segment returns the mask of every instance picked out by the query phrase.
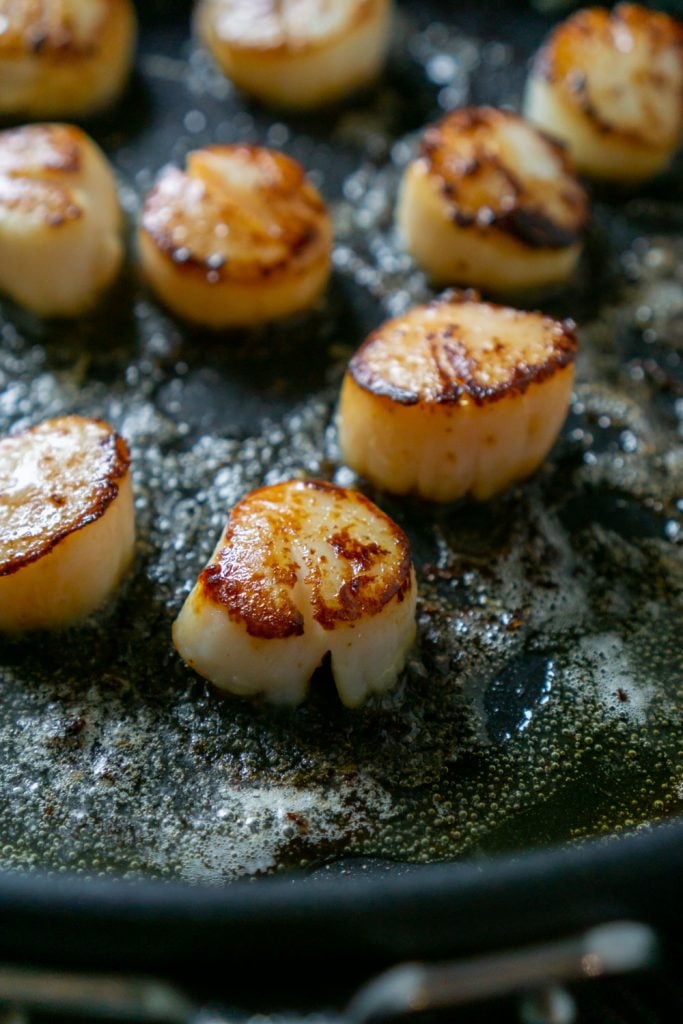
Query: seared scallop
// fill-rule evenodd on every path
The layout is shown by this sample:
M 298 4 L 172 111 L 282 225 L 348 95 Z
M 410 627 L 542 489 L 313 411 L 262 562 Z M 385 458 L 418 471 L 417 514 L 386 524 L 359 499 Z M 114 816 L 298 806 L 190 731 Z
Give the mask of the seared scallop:
M 595 178 L 634 183 L 658 173 L 667 165 L 683 139 L 683 24 L 668 15 L 633 4 L 620 4 L 610 11 L 599 7 L 579 11 L 555 29 L 535 59 L 527 85 L 524 111 L 532 121 L 567 144 L 580 171 Z
M 138 239 L 143 271 L 155 292 L 170 309 L 187 319 L 213 327 L 248 326 L 288 315 L 309 307 L 325 287 L 329 275 L 332 232 L 330 219 L 321 197 L 297 162 L 282 153 L 254 145 L 211 146 L 188 154 L 186 172 L 171 166 L 164 169 L 145 202 Z
M 13 631 L 67 626 L 98 608 L 112 595 L 132 561 L 134 542 L 134 515 L 129 454 L 125 441 L 104 421 L 74 416 L 45 421 L 25 432 L 0 440 L 0 630 Z
M 312 108 L 338 99 L 375 79 L 383 66 L 390 39 L 392 0 L 260 0 L 200 0 L 197 12 L 197 24 L 200 35 L 223 71 L 238 87 L 269 104 L 293 108 Z
M 121 233 L 122 221 L 114 176 L 104 156 L 92 140 L 77 127 L 47 123 L 0 132 L 0 290 L 24 306 L 43 316 L 76 316 L 93 305 L 118 272 L 123 254 Z
M 112 103 L 123 88 L 129 72 L 134 48 L 136 29 L 133 3 L 129 0 L 0 0 L 0 114 L 24 117 L 57 118 L 76 117 L 96 111 Z
M 470 285 L 493 291 L 541 288 L 570 278 L 582 250 L 582 234 L 587 218 L 587 201 L 562 148 L 513 112 L 484 107 L 458 109 L 426 131 L 419 157 L 406 168 L 398 205 L 398 224 L 408 250 L 436 283 Z
M 200 574 L 173 627 L 174 646 L 189 666 L 220 688 L 242 696 L 263 694 L 273 702 L 296 703 L 305 697 L 312 674 L 328 653 L 331 657 L 331 668 L 341 700 L 350 708 L 361 704 L 371 692 L 387 691 L 396 680 L 415 635 L 416 584 L 406 536 L 395 523 L 360 493 L 318 481 L 292 481 L 254 491 L 233 508 L 228 523 L 207 567 Z
M 544 315 L 481 302 L 468 293 L 434 301 L 387 322 L 371 334 L 352 359 L 343 383 L 339 414 L 339 432 L 343 458 L 351 468 L 385 490 L 398 494 L 412 493 L 436 501 L 451 501 L 466 495 L 483 500 L 533 473 L 550 450 L 565 419 L 571 395 L 577 341 L 571 321 L 559 322 Z

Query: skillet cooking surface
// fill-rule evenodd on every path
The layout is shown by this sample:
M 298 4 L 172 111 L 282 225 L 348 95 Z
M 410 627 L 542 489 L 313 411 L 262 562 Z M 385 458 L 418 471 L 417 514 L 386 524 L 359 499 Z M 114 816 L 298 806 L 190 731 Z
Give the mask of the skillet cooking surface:
M 22 428 L 42 418 L 72 411 L 108 418 L 130 442 L 134 459 L 139 536 L 135 574 L 113 607 L 68 634 L 0 642 L 0 865 L 10 867 L 221 882 L 248 873 L 320 864 L 352 856 L 426 862 L 521 849 L 621 831 L 679 813 L 683 785 L 681 623 L 683 576 L 679 543 L 683 505 L 683 398 L 680 353 L 683 343 L 683 197 L 679 167 L 635 196 L 599 195 L 579 283 L 544 304 L 553 314 L 575 316 L 582 328 L 576 401 L 553 457 L 533 481 L 484 506 L 461 504 L 438 509 L 364 490 L 404 527 L 412 540 L 420 587 L 419 644 L 398 690 L 354 713 L 341 708 L 323 669 L 306 704 L 290 714 L 221 697 L 181 665 L 170 644 L 170 625 L 235 501 L 253 487 L 301 473 L 350 482 L 337 457 L 334 404 L 346 361 L 366 333 L 385 318 L 430 295 L 422 276 L 399 250 L 391 227 L 395 187 L 422 124 L 464 101 L 519 104 L 526 59 L 542 39 L 549 22 L 524 10 L 483 2 L 434 24 L 439 4 L 405 3 L 391 72 L 372 97 L 309 120 L 286 118 L 245 103 L 188 40 L 187 12 L 168 13 L 144 27 L 137 79 L 119 109 L 88 127 L 113 159 L 131 221 L 159 166 L 207 143 L 252 139 L 282 148 L 303 162 L 335 210 L 335 277 L 324 305 L 310 316 L 256 334 L 212 335 L 182 327 L 155 305 L 130 268 L 98 314 L 75 324 L 46 324 L 5 303 L 0 309 L 0 432 Z

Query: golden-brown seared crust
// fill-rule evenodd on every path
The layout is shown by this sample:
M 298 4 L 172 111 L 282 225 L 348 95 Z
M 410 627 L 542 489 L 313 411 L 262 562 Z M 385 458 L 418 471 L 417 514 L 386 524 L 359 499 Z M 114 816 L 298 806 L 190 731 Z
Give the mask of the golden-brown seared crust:
M 469 292 L 438 299 L 385 323 L 368 337 L 349 363 L 349 374 L 359 386 L 372 394 L 403 405 L 463 404 L 470 401 L 482 405 L 525 390 L 533 383 L 539 383 L 575 360 L 577 349 L 576 325 L 570 320 L 559 321 L 538 312 L 524 312 L 504 306 L 479 302 Z
M 99 48 L 102 35 L 109 21 L 118 9 L 126 5 L 127 0 L 42 0 L 0 0 L 0 18 L 4 31 L 0 33 L 0 58 L 32 55 L 64 62 L 73 59 L 92 56 Z
M 340 519 L 342 523 L 348 513 L 342 506 L 350 501 L 362 508 L 383 527 L 384 546 L 375 539 L 362 540 L 353 536 L 347 526 L 327 532 L 325 540 L 335 554 L 342 569 L 342 582 L 335 594 L 329 592 L 328 567 L 313 558 L 309 561 L 306 582 L 312 584 L 312 602 L 315 620 L 325 629 L 331 630 L 341 623 L 348 623 L 379 614 L 384 607 L 395 598 L 401 602 L 412 587 L 410 549 L 407 537 L 397 525 L 362 494 L 320 481 L 313 481 L 312 486 L 327 491 L 340 507 Z M 337 517 L 334 511 L 329 515 L 333 525 Z
M 200 574 L 198 582 L 203 594 L 216 604 L 225 607 L 233 621 L 243 622 L 250 636 L 266 639 L 285 638 L 304 634 L 304 619 L 291 595 L 297 583 L 300 566 L 284 537 L 277 550 L 259 543 L 260 530 L 278 530 L 283 523 L 281 512 L 264 507 L 252 508 L 250 500 L 253 495 L 245 501 L 234 507 L 221 543 L 221 548 L 216 561 L 212 561 Z M 255 511 L 259 520 L 254 522 Z
M 595 127 L 606 135 L 611 135 L 633 143 L 673 147 L 683 131 L 683 23 L 668 15 L 636 4 L 620 3 L 610 11 L 603 7 L 587 8 L 579 11 L 554 29 L 534 60 L 533 71 L 561 89 L 568 100 L 585 113 Z M 613 105 L 620 93 L 633 95 L 637 93 L 637 126 L 617 119 Z M 621 82 L 610 81 L 605 104 L 591 82 L 605 69 L 612 71 L 624 65 L 624 76 Z M 663 123 L 661 94 L 664 89 L 671 91 L 676 109 L 670 123 Z M 628 63 L 636 46 L 642 51 L 632 74 Z M 668 58 L 666 70 L 661 63 L 662 58 Z M 631 114 L 635 108 L 629 103 Z
M 404 532 L 363 495 L 322 481 L 298 481 L 257 489 L 235 506 L 214 558 L 198 578 L 199 595 L 226 609 L 232 621 L 243 623 L 249 636 L 265 639 L 283 639 L 304 634 L 305 615 L 302 602 L 310 602 L 313 618 L 326 630 L 379 613 L 394 597 L 401 601 L 412 586 L 409 545 Z M 317 513 L 321 500 L 325 508 L 324 516 Z
M 82 216 L 83 211 L 74 194 L 66 185 L 70 175 L 76 176 L 82 171 L 82 153 L 83 133 L 72 125 L 31 125 L 0 132 L 0 208 L 31 216 L 46 226 L 59 227 Z
M 316 189 L 306 181 L 304 169 L 294 160 L 279 152 L 253 145 L 209 146 L 188 156 L 187 173 L 170 166 L 163 171 L 144 203 L 141 228 L 178 271 L 200 274 L 212 283 L 230 280 L 259 283 L 285 270 L 290 273 L 305 269 L 319 258 L 327 259 L 331 227 L 325 206 Z
M 323 50 L 361 26 L 375 16 L 377 10 L 386 6 L 388 0 L 255 0 L 201 0 L 198 13 L 200 28 L 204 34 L 211 33 L 218 43 L 243 52 L 257 54 L 261 57 L 280 57 Z M 321 13 L 329 19 L 331 10 L 336 16 L 328 31 L 322 31 L 321 27 L 324 23 Z
M 56 228 L 82 217 L 82 209 L 74 200 L 70 191 L 56 185 L 27 178 L 5 178 L 0 175 L 0 211 L 12 211 L 25 216 L 31 216 L 45 226 Z
M 64 174 L 78 174 L 82 167 L 82 147 L 85 136 L 81 130 L 72 125 L 60 124 L 34 124 L 0 132 L 0 175 L 32 177 L 37 176 L 48 176 L 53 173 Z
M 0 576 L 10 575 L 46 555 L 70 535 L 103 516 L 118 494 L 120 482 L 129 471 L 130 457 L 127 443 L 104 421 L 73 415 L 45 421 L 26 431 L 0 440 Z
M 482 231 L 494 229 L 511 236 L 529 248 L 563 248 L 576 242 L 585 227 L 588 215 L 587 198 L 574 173 L 563 146 L 541 133 L 517 114 L 488 107 L 470 107 L 454 111 L 425 131 L 420 155 L 429 173 L 436 178 L 453 222 L 462 227 L 474 227 Z M 541 161 L 548 168 L 544 174 L 538 172 Z

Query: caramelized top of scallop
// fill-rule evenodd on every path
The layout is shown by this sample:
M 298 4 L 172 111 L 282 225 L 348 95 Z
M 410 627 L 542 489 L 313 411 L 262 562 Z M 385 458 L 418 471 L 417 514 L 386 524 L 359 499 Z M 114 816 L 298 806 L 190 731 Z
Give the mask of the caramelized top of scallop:
M 213 28 L 219 38 L 234 47 L 278 52 L 303 50 L 330 43 L 335 37 L 345 34 L 371 15 L 386 0 L 206 0 Z
M 77 173 L 81 167 L 81 147 L 85 137 L 80 129 L 67 124 L 35 124 L 0 132 L 0 175 L 7 175 L 29 177 L 45 177 L 53 173 Z
M 211 561 L 198 578 L 200 595 L 225 608 L 232 620 L 243 623 L 249 635 L 270 640 L 304 635 L 305 621 L 311 617 L 327 630 L 377 614 L 394 596 L 400 599 L 412 586 L 409 544 L 401 529 L 362 494 L 321 481 L 291 481 L 253 491 L 234 507 L 224 533 Z
M 481 301 L 467 293 L 438 299 L 387 322 L 370 335 L 349 363 L 349 371 L 357 384 L 366 390 L 402 404 L 480 404 L 524 391 L 531 383 L 542 381 L 575 359 L 577 348 L 575 325 L 570 321 L 561 322 L 537 312 L 526 312 Z
M 71 416 L 46 421 L 22 433 L 0 440 L 0 576 L 11 574 L 46 554 L 67 536 L 103 515 L 118 493 L 120 480 L 127 474 L 130 459 L 126 442 L 104 421 Z
M 67 57 L 69 53 L 87 55 L 97 49 L 102 27 L 114 8 L 124 5 L 127 0 L 0 0 L 0 20 L 3 30 L 0 34 L 0 56 L 32 55 L 37 56 L 51 54 Z
M 34 224 L 54 228 L 81 217 L 83 211 L 69 191 L 60 186 L 27 178 L 7 178 L 0 176 L 0 213 L 15 213 L 23 217 L 28 217 Z
M 675 146 L 683 132 L 683 24 L 670 16 L 635 4 L 621 3 L 611 11 L 598 7 L 579 11 L 555 29 L 536 60 L 535 69 L 553 83 L 562 87 L 566 95 L 605 133 L 615 133 L 641 143 L 664 147 Z
M 442 195 L 450 207 L 452 219 L 462 226 L 474 225 L 484 229 L 494 226 L 533 247 L 561 247 L 576 241 L 587 220 L 587 200 L 561 145 L 545 136 L 516 113 L 486 107 L 457 109 L 425 132 L 421 154 L 429 173 L 437 177 Z
M 317 190 L 306 180 L 304 170 L 296 161 L 281 153 L 257 146 L 229 145 L 208 147 L 189 154 L 185 172 L 169 166 L 164 171 L 146 199 L 141 226 L 179 267 L 198 268 L 218 279 L 258 280 L 285 268 L 305 264 L 327 253 L 331 232 L 329 216 Z
M 83 211 L 77 193 L 68 185 L 73 177 L 74 186 L 82 169 L 82 146 L 90 142 L 81 130 L 73 126 L 57 124 L 35 124 L 0 132 L 0 210 L 11 211 L 29 217 L 36 223 L 54 227 L 79 218 Z

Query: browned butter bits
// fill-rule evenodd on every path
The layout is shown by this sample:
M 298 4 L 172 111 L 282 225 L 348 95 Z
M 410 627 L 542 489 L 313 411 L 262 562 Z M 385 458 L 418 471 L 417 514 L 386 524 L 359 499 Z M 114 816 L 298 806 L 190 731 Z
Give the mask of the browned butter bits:
M 223 71 L 241 89 L 273 106 L 304 109 L 316 107 L 337 100 L 374 80 L 383 67 L 390 40 L 392 0 L 237 0 L 199 0 L 195 21 L 200 35 Z
M 587 198 L 562 147 L 515 113 L 488 107 L 459 108 L 425 131 L 419 156 L 405 170 L 397 210 L 398 224 L 406 247 L 435 283 L 472 286 L 495 292 L 542 288 L 562 282 L 572 276 L 582 249 L 582 235 L 588 216 Z
M 382 692 L 394 685 L 415 635 L 416 583 L 407 539 L 401 528 L 363 495 L 322 481 L 289 481 L 254 491 L 235 506 L 208 565 L 200 574 L 173 627 L 174 645 L 187 664 L 218 687 L 243 696 L 262 694 L 270 701 L 294 704 L 305 698 L 311 677 L 328 653 L 340 699 L 349 707 L 359 706 L 371 692 Z
M 74 416 L 67 416 L 46 421 L 24 432 L 0 440 L 0 629 L 7 631 L 64 627 L 93 611 L 111 596 L 132 561 L 135 529 L 129 453 L 125 441 L 104 421 Z
M 451 501 L 466 495 L 483 500 L 535 472 L 551 448 L 565 418 L 571 396 L 577 341 L 572 321 L 560 322 L 536 312 L 527 312 L 483 302 L 466 293 L 437 300 L 389 321 L 370 335 L 351 361 L 343 383 L 339 413 L 339 433 L 343 458 L 352 469 L 386 490 L 398 494 L 412 493 L 436 501 Z
M 136 32 L 134 9 L 131 0 L 0 0 L 0 114 L 47 118 L 69 118 L 91 113 L 112 103 L 124 87 L 132 61 Z
M 663 13 L 634 4 L 621 3 L 611 10 L 600 7 L 581 10 L 555 28 L 535 60 L 528 80 L 524 106 L 527 117 L 568 146 L 580 171 L 594 178 L 635 183 L 660 172 L 669 162 L 683 139 L 683 23 Z
M 329 277 L 332 225 L 325 204 L 296 161 L 279 152 L 253 145 L 216 145 L 189 153 L 186 171 L 170 166 L 163 170 L 145 202 L 139 233 L 139 248 L 143 272 L 157 295 L 168 307 L 183 318 L 216 328 L 254 325 L 309 308 L 324 288 Z

